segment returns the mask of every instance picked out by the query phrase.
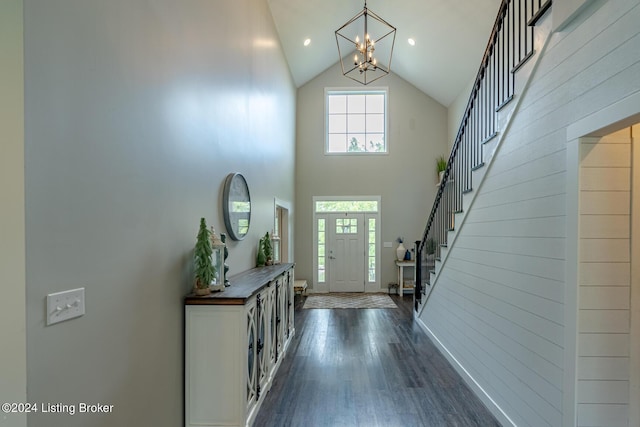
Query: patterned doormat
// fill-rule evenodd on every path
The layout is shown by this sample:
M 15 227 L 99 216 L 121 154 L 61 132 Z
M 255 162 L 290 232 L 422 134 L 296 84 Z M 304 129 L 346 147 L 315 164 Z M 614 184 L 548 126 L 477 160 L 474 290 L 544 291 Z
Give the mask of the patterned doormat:
M 313 294 L 308 296 L 304 304 L 303 309 L 332 309 L 351 308 L 362 309 L 393 308 L 397 308 L 396 304 L 387 294 L 381 293 L 331 293 L 329 294 Z

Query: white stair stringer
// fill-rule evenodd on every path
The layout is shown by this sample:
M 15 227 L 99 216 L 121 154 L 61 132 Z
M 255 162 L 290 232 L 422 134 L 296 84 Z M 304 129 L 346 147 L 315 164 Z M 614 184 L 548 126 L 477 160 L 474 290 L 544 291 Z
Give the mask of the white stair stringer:
M 483 158 L 484 166 L 472 172 L 472 190 L 462 195 L 462 211 L 454 214 L 454 230 L 448 231 L 446 248 L 441 248 L 440 259 L 435 262 L 435 271 L 430 272 L 430 284 L 423 289 L 424 293 L 418 308 L 414 313 L 414 318 L 425 328 L 420 317 L 426 306 L 431 293 L 435 287 L 439 276 L 451 250 L 480 189 L 483 185 L 485 176 L 491 168 L 494 159 L 500 148 L 501 144 L 511 125 L 514 114 L 518 111 L 522 97 L 529 87 L 529 83 L 538 65 L 542 53 L 545 49 L 550 38 L 551 28 L 550 14 L 539 21 L 536 29 L 534 53 L 527 63 L 516 72 L 517 76 L 513 99 L 498 115 L 498 131 L 496 136 L 483 145 Z

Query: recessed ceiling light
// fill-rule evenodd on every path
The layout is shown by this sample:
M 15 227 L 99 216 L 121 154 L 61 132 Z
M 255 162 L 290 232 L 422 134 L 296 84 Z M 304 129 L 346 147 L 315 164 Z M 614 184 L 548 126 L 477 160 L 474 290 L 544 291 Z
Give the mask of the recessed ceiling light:
M 408 42 L 411 46 L 415 46 L 415 42 L 416 43 L 414 39 L 413 38 L 409 38 L 408 41 Z
M 304 40 L 304 46 L 308 46 L 311 42 L 311 40 L 312 39 L 308 38 Z

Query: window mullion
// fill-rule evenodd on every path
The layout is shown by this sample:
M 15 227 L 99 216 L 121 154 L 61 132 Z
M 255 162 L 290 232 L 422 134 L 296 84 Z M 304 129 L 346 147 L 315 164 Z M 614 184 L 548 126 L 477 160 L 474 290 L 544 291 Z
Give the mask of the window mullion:
M 327 128 L 326 140 L 327 142 L 326 153 L 387 153 L 387 121 L 386 117 L 387 111 L 387 90 L 351 91 L 336 91 L 326 90 L 327 104 L 326 118 L 327 123 L 332 123 L 331 116 L 339 114 L 344 116 L 344 129 L 340 129 L 339 123 L 335 123 L 331 129 Z M 337 135 L 344 135 L 344 147 Z M 368 144 L 371 139 L 371 146 Z

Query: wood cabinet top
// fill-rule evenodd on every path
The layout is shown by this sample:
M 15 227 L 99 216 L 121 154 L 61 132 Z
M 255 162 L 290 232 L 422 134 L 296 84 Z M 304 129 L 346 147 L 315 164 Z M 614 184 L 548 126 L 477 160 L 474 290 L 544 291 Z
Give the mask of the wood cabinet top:
M 243 305 L 254 295 L 276 278 L 293 267 L 294 263 L 287 263 L 270 266 L 259 267 L 228 277 L 230 284 L 224 291 L 211 293 L 210 295 L 202 296 L 197 296 L 194 294 L 190 294 L 185 297 L 185 305 Z

